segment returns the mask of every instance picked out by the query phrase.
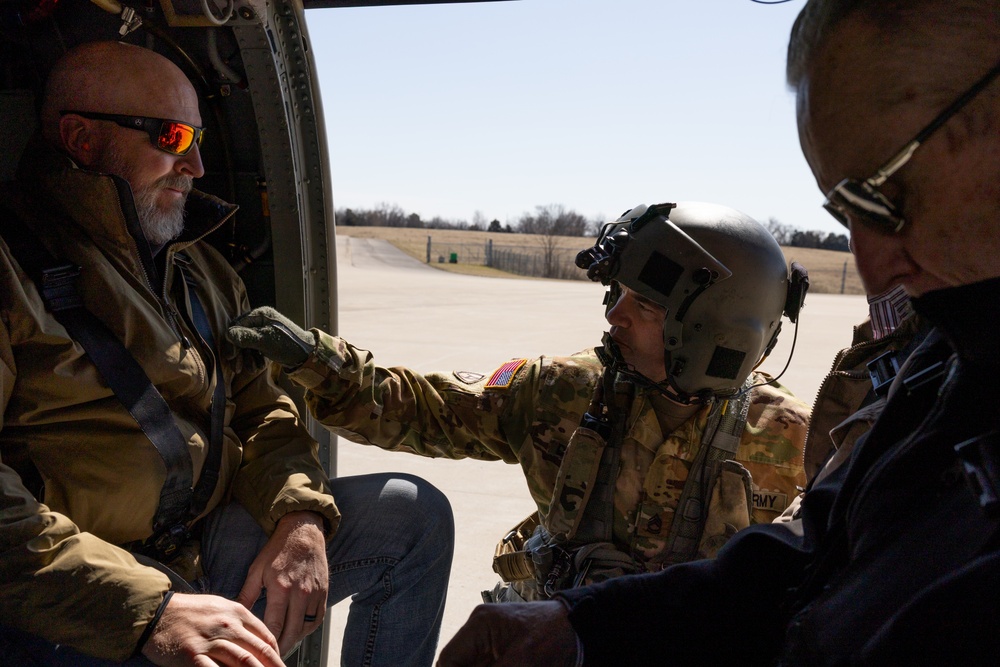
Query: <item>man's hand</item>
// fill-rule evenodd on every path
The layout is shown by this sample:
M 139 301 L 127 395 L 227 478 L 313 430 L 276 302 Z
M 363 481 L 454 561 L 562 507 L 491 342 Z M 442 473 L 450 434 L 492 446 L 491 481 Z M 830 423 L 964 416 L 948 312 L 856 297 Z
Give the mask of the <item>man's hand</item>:
M 311 332 L 305 331 L 271 307 L 263 306 L 242 315 L 231 322 L 226 335 L 228 340 L 238 347 L 257 350 L 267 357 L 285 366 L 292 367 L 300 365 L 306 360 L 316 344 L 315 336 Z
M 166 604 L 159 621 L 142 649 L 143 655 L 155 664 L 167 667 L 223 665 L 229 667 L 284 667 L 275 638 L 265 625 L 245 608 L 237 603 L 218 596 L 175 593 Z
M 558 600 L 526 603 L 498 603 L 476 606 L 467 622 L 441 652 L 437 667 L 521 667 L 525 665 L 543 665 L 547 667 L 572 667 L 576 664 L 577 654 L 576 635 L 569 621 L 567 609 Z
M 322 516 L 314 512 L 301 511 L 289 513 L 280 519 L 273 534 L 252 564 L 237 601 L 250 610 L 264 588 L 267 592 L 267 602 L 264 615 L 264 623 L 277 639 L 281 656 L 290 651 L 296 643 L 322 623 L 326 611 L 329 576 Z

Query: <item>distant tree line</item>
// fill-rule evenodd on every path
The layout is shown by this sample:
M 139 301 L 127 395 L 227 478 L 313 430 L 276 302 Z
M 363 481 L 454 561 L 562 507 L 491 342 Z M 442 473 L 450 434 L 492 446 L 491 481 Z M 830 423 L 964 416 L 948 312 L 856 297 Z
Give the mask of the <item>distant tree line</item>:
M 425 220 L 416 213 L 408 213 L 396 204 L 381 203 L 372 209 L 343 208 L 336 211 L 336 224 L 344 226 L 370 226 L 483 231 L 501 233 L 518 233 L 540 235 L 544 240 L 542 245 L 547 254 L 553 253 L 556 246 L 555 236 L 596 236 L 606 221 L 602 218 L 589 219 L 573 210 L 558 204 L 536 206 L 534 212 L 525 212 L 512 222 L 501 223 L 498 219 L 488 220 L 481 212 L 476 211 L 471 221 L 444 219 L 438 216 Z M 849 251 L 848 235 L 802 230 L 770 218 L 766 226 L 768 230 L 781 246 L 814 248 L 838 251 Z
M 382 203 L 371 209 L 337 209 L 336 214 L 337 225 L 347 226 L 373 226 L 483 231 L 502 233 L 538 234 L 548 236 L 586 236 L 596 234 L 602 224 L 602 220 L 590 220 L 582 215 L 559 204 L 536 206 L 534 213 L 524 213 L 512 222 L 501 223 L 498 219 L 488 220 L 479 210 L 474 214 L 472 221 L 444 219 L 438 216 L 425 220 L 415 213 L 408 213 L 397 205 Z
M 804 231 L 782 223 L 774 218 L 770 218 L 766 226 L 768 230 L 780 245 L 789 247 L 812 248 L 849 252 L 850 251 L 848 235 L 843 234 L 826 233 L 819 231 Z

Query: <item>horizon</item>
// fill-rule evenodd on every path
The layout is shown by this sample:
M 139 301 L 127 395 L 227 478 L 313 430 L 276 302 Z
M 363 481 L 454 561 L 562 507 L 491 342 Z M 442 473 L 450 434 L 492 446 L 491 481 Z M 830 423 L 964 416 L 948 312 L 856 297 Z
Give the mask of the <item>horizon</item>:
M 590 219 L 611 220 L 636 204 L 669 201 L 707 201 L 736 208 L 765 224 L 771 219 L 803 231 L 843 234 L 847 232 L 822 209 L 822 198 L 798 145 L 794 94 L 785 86 L 784 61 L 790 27 L 803 1 L 767 4 L 744 0 L 717 0 L 711 3 L 688 0 L 521 0 L 483 3 L 387 6 L 306 11 L 310 42 L 316 62 L 330 153 L 334 202 L 336 209 L 397 206 L 424 219 L 471 220 L 477 215 L 511 225 L 538 206 L 561 205 Z

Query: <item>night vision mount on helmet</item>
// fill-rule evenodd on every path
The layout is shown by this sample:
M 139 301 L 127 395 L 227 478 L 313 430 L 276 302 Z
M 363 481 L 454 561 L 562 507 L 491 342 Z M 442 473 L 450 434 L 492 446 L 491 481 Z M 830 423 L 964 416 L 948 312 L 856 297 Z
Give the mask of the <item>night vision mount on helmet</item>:
M 681 400 L 733 395 L 776 343 L 783 314 L 796 324 L 808 287 L 808 273 L 796 263 L 789 272 L 784 255 L 771 234 L 757 221 L 734 209 L 706 203 L 686 202 L 637 206 L 604 227 L 594 247 L 578 253 L 576 265 L 586 270 L 589 278 L 611 287 L 605 302 L 609 311 L 619 296 L 621 284 L 665 308 L 663 336 L 667 382 L 672 393 Z M 619 365 L 624 363 L 607 335 L 604 342 Z

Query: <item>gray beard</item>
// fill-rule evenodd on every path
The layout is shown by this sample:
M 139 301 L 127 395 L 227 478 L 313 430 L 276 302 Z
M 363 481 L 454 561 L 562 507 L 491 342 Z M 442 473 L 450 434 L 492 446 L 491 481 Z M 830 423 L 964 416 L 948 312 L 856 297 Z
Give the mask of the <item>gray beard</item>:
M 140 225 L 148 243 L 155 247 L 162 246 L 180 235 L 184 227 L 185 208 L 186 196 L 176 202 L 166 211 L 160 209 L 156 200 L 160 189 L 164 186 L 175 187 L 189 192 L 192 178 L 178 175 L 167 175 L 145 188 L 133 189 L 133 199 Z M 134 175 L 121 155 L 117 145 L 111 145 L 108 150 L 101 166 L 105 172 L 119 176 L 132 184 Z
M 148 242 L 153 246 L 161 246 L 180 235 L 183 230 L 185 213 L 184 203 L 187 199 L 179 201 L 167 211 L 163 211 L 157 206 L 156 198 L 159 189 L 155 186 L 134 191 L 135 206 L 141 227 Z

